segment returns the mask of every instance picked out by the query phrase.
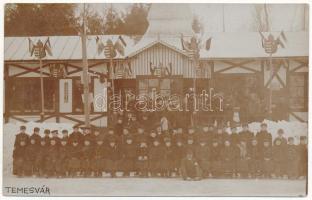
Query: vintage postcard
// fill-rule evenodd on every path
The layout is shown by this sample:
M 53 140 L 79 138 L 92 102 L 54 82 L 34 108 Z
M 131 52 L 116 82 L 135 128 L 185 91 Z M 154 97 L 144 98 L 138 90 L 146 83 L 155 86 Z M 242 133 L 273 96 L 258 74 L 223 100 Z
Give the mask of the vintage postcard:
M 280 4 L 136 3 L 131 1 L 127 3 L 61 3 L 8 3 L 4 5 L 4 54 L 3 71 L 4 75 L 3 168 L 3 194 L 7 196 L 284 196 L 301 197 L 307 195 L 308 138 L 309 4 Z

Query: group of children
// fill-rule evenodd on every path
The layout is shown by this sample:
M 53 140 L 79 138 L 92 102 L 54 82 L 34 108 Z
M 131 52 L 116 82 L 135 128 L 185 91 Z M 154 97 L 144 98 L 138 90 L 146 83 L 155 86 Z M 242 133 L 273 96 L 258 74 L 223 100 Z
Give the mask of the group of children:
M 198 180 L 204 178 L 285 178 L 293 179 L 306 176 L 307 170 L 307 140 L 305 136 L 300 136 L 300 144 L 294 145 L 294 137 L 284 138 L 282 129 L 278 129 L 278 137 L 274 138 L 267 130 L 267 124 L 261 124 L 261 130 L 254 135 L 248 128 L 248 124 L 243 124 L 241 132 L 237 133 L 237 128 L 233 127 L 230 134 L 225 131 L 224 127 L 205 126 L 198 129 L 191 127 L 186 130 L 176 128 L 169 131 L 162 131 L 161 127 L 147 132 L 144 128 L 139 126 L 136 130 L 123 127 L 120 134 L 116 134 L 116 130 L 111 128 L 105 131 L 97 129 L 93 130 L 87 127 L 83 128 L 83 133 L 81 133 L 78 126 L 74 126 L 71 134 L 66 130 L 62 130 L 62 137 L 59 137 L 58 130 L 44 130 L 44 137 L 39 136 L 40 128 L 34 128 L 32 136 L 27 134 L 25 125 L 20 127 L 20 132 L 16 136 L 13 155 L 13 174 L 18 176 L 61 177 L 102 177 L 105 173 L 109 173 L 111 177 L 116 177 L 116 172 L 122 172 L 122 176 L 159 177 L 181 177 L 185 180 Z

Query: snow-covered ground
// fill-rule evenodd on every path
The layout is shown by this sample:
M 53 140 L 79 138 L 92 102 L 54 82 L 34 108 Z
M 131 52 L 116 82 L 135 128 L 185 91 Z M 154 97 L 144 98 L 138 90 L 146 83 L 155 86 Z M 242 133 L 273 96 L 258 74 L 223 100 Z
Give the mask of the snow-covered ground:
M 239 196 L 305 196 L 305 190 L 306 186 L 305 181 L 301 180 L 236 180 L 214 179 L 210 179 L 198 181 L 182 181 L 181 179 L 173 178 L 169 179 L 157 178 L 91 178 L 83 179 L 84 178 L 69 179 L 71 178 L 63 179 L 15 178 L 16 177 L 4 178 L 3 187 L 41 187 L 44 185 L 49 188 L 51 196 L 60 196 L 64 195 L 73 196 L 157 196 Z M 10 195 L 4 190 L 4 195 Z
M 177 178 L 166 179 L 162 178 L 119 178 L 115 179 L 109 178 L 95 178 L 55 179 L 33 178 L 17 178 L 12 175 L 12 158 L 13 146 L 16 133 L 18 133 L 20 124 L 4 124 L 3 161 L 3 187 L 41 187 L 44 185 L 50 188 L 51 195 L 58 196 L 64 195 L 77 196 L 151 196 L 155 195 L 160 196 L 304 196 L 306 193 L 306 180 L 241 180 L 233 179 L 229 180 L 221 179 L 208 179 L 200 181 L 191 182 L 182 180 Z M 294 136 L 298 139 L 300 135 L 307 135 L 308 128 L 306 123 L 281 121 L 281 122 L 264 121 L 268 124 L 268 128 L 275 138 L 278 129 L 283 128 L 285 132 L 285 136 Z M 42 123 L 37 123 L 31 122 L 26 124 L 27 132 L 30 134 L 34 127 L 38 127 L 42 130 L 48 128 L 52 130 L 56 129 L 60 131 L 64 129 L 72 131 L 72 124 Z M 253 132 L 258 132 L 261 123 L 251 123 L 249 129 Z M 4 188 L 3 193 L 9 195 Z

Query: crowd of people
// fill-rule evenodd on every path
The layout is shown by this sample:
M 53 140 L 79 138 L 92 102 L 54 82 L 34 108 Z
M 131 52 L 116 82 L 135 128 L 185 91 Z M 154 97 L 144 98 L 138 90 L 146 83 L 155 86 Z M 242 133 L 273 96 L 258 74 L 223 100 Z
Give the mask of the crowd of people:
M 135 128 L 123 127 L 120 119 L 116 126 L 108 129 L 92 129 L 88 127 L 82 127 L 74 126 L 72 134 L 63 129 L 60 135 L 57 130 L 43 130 L 45 136 L 41 137 L 39 128 L 34 128 L 32 135 L 27 134 L 25 125 L 20 127 L 20 132 L 16 136 L 13 154 L 13 174 L 19 177 L 27 177 L 31 176 L 48 178 L 53 177 L 61 178 L 68 177 L 101 177 L 108 174 L 112 177 L 124 176 L 149 177 L 181 177 L 185 180 L 198 180 L 206 178 L 275 178 L 294 179 L 307 177 L 307 139 L 304 135 L 300 137 L 300 144 L 294 144 L 294 137 L 285 138 L 283 129 L 278 129 L 278 137 L 274 138 L 267 130 L 267 124 L 261 124 L 261 130 L 255 134 L 249 131 L 248 124 L 242 124 L 242 131 L 238 132 L 236 127 L 232 127 L 231 133 L 226 132 L 224 126 L 205 125 L 201 127 L 177 128 L 163 130 L 161 125 L 149 130 L 139 125 Z

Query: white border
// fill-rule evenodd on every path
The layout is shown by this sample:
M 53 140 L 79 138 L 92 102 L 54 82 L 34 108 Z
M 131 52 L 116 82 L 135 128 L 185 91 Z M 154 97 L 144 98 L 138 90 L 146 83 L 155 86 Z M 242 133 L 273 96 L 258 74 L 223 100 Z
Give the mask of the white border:
M 186 0 L 138 0 L 134 1 L 128 0 L 93 0 L 89 1 L 69 0 L 64 1 L 60 0 L 49 1 L 47 0 L 38 0 L 34 1 L 24 0 L 17 0 L 13 1 L 5 0 L 0 3 L 1 4 L 0 8 L 2 25 L 0 29 L 2 37 L 0 41 L 0 59 L 2 62 L 2 67 L 0 70 L 0 83 L 2 91 L 0 94 L 0 114 L 3 113 L 3 72 L 4 54 L 3 50 L 4 44 L 4 7 L 5 3 L 144 3 L 197 3 L 249 3 L 247 4 L 256 3 L 307 3 L 311 8 L 311 2 L 307 0 L 255 0 L 251 1 L 245 0 L 241 0 L 239 1 L 235 0 L 229 1 L 231 0 Z M 309 140 L 309 159 L 308 166 L 309 170 L 308 187 L 308 196 L 303 198 L 301 197 L 289 197 L 292 199 L 310 199 L 312 198 L 311 191 L 312 191 L 311 176 L 312 163 L 311 162 L 312 158 L 311 153 L 312 155 L 311 146 L 312 142 L 312 138 L 310 135 Z M 3 161 L 3 154 L 0 159 L 0 166 L 1 176 L 0 189 L 1 199 L 33 199 L 33 197 L 10 197 L 2 196 L 2 175 L 3 171 L 2 167 Z M 0 142 L 0 153 L 3 149 L 3 123 L 0 124 L 0 135 L 1 133 Z M 310 84 L 309 85 L 309 118 L 310 120 L 312 115 L 311 110 L 311 98 L 312 88 Z M 105 197 L 109 199 L 134 199 L 139 197 Z M 241 199 L 242 197 L 209 197 L 215 199 L 215 198 L 222 199 Z M 286 199 L 286 197 L 257 197 L 257 199 L 267 198 L 274 199 Z M 41 199 L 57 199 L 61 197 L 38 197 Z M 85 199 L 85 197 L 66 197 L 69 199 Z M 156 198 L 172 199 L 177 197 L 151 197 Z M 311 42 L 309 39 L 309 52 L 309 56 L 311 56 Z M 311 17 L 309 17 L 309 27 L 312 27 L 312 22 Z M 245 199 L 251 200 L 256 197 L 243 197 Z M 179 199 L 187 199 L 191 197 L 179 197 Z M 3 122 L 3 115 L 1 114 L 0 117 L 1 121 Z M 311 73 L 309 76 L 309 84 L 311 81 Z M 311 123 L 309 123 L 309 133 L 311 129 Z M 104 197 L 91 197 L 94 198 L 99 199 Z M 309 32 L 309 38 L 311 38 L 311 32 Z M 309 63 L 311 63 L 311 57 L 309 57 Z M 203 198 L 201 197 L 194 197 L 197 198 Z

